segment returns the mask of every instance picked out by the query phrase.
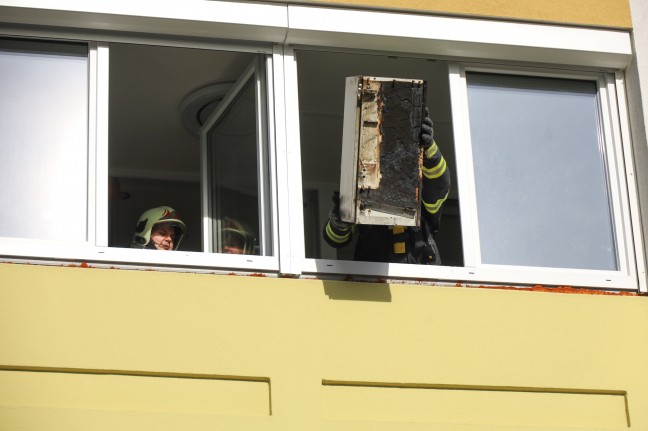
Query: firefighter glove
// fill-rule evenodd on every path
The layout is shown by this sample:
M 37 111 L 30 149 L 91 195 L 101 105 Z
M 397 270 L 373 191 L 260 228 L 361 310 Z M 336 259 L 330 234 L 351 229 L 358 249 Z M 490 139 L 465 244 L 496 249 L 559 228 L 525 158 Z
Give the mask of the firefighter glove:
M 339 209 L 340 205 L 340 199 L 339 192 L 334 192 L 332 199 L 333 201 L 333 206 L 329 213 L 329 221 L 332 227 L 336 228 L 337 230 L 344 231 L 349 230 L 352 224 L 341 220 L 340 215 Z
M 424 112 L 425 116 L 421 124 L 420 141 L 424 148 L 427 149 L 431 146 L 434 141 L 433 123 L 430 117 L 429 118 L 429 113 L 426 107 Z

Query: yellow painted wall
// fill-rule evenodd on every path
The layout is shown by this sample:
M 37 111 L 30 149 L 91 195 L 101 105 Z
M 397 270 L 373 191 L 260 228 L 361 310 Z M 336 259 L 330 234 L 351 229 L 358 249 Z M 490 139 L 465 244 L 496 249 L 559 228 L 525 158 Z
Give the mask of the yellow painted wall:
M 648 376 L 644 364 L 648 354 L 648 298 L 635 296 L 590 295 L 450 287 L 322 281 L 148 271 L 0 264 L 0 430 L 225 430 L 456 430 L 585 429 L 589 428 L 648 430 Z
M 306 0 L 310 3 L 393 9 L 426 11 L 437 13 L 456 15 L 480 16 L 528 21 L 536 21 L 595 26 L 623 28 L 631 28 L 632 24 L 628 0 L 506 0 L 485 1 L 463 0 Z

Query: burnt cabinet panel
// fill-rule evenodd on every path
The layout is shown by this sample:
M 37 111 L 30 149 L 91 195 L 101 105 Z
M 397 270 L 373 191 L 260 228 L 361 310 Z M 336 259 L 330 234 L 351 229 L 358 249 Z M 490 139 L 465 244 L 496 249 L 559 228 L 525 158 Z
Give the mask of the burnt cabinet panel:
M 422 80 L 354 76 L 346 78 L 340 193 L 340 211 L 342 220 L 359 224 L 415 226 L 420 223 L 420 206 L 421 172 L 423 154 L 419 139 L 420 129 L 426 103 L 426 82 Z

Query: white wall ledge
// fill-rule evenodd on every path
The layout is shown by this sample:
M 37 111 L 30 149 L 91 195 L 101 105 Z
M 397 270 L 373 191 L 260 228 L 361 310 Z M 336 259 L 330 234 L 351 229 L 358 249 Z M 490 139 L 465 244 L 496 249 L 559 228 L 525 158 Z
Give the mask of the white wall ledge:
M 422 54 L 491 60 L 497 60 L 622 69 L 627 68 L 632 56 L 631 34 L 624 31 L 451 17 L 282 4 L 274 3 L 194 0 L 85 1 L 77 0 L 0 0 L 0 21 L 5 23 L 146 34 L 177 35 L 228 40 L 269 42 Z
M 0 4 L 0 22 L 6 23 L 94 30 L 172 35 L 280 43 L 284 40 L 287 27 L 287 13 L 286 6 L 271 4 L 224 1 L 187 0 L 178 1 L 174 0 L 159 1 L 145 0 L 132 1 L 20 0 L 2 0 Z
M 630 34 L 624 31 L 594 29 L 541 24 L 532 24 L 487 20 L 352 10 L 302 6 L 288 6 L 289 25 L 287 43 L 298 45 L 311 45 L 405 52 L 469 58 L 507 60 L 623 69 L 629 64 L 632 54 Z

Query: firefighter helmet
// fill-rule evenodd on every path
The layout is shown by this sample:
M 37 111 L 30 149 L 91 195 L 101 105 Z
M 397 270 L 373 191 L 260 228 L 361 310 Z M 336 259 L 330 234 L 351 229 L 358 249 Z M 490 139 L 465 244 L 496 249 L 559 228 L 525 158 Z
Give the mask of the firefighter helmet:
M 140 217 L 137 223 L 131 247 L 138 248 L 147 248 L 150 242 L 151 232 L 154 226 L 163 223 L 167 223 L 174 227 L 175 231 L 174 245 L 173 250 L 177 250 L 184 235 L 186 230 L 186 226 L 179 218 L 175 210 L 168 206 L 159 206 L 145 211 Z
M 256 248 L 256 238 L 252 231 L 244 224 L 238 221 L 228 217 L 225 217 L 222 222 L 221 234 L 222 242 L 221 252 L 225 253 L 240 254 L 258 254 L 258 250 Z

